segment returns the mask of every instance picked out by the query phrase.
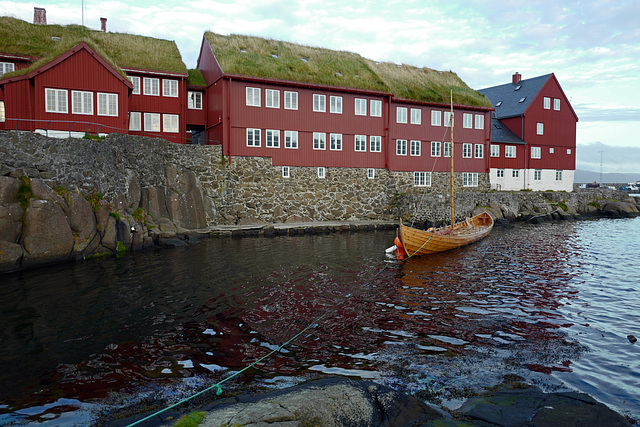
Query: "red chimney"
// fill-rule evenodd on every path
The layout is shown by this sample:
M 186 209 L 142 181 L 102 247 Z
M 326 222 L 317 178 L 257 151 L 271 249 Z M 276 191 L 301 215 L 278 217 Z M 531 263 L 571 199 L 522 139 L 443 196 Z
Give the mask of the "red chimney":
M 107 18 L 102 18 L 104 17 L 100 18 L 101 24 L 101 30 L 102 32 L 106 32 L 106 28 Z
M 520 82 L 522 77 L 520 73 L 516 72 L 515 72 L 512 77 L 512 84 L 515 84 Z
M 47 24 L 46 15 L 46 9 L 38 7 L 34 7 L 34 24 L 38 24 L 45 25 Z

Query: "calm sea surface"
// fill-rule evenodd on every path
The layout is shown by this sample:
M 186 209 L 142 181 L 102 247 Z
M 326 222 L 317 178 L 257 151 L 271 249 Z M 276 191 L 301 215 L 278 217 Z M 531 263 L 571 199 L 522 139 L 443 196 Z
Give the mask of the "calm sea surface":
M 89 425 L 105 413 L 126 406 L 158 401 L 168 405 L 207 387 L 266 355 L 309 325 L 316 324 L 280 352 L 223 385 L 224 391 L 246 391 L 285 386 L 330 374 L 371 379 L 452 409 L 473 393 L 517 375 L 547 391 L 576 390 L 587 393 L 620 412 L 640 420 L 640 342 L 633 344 L 626 336 L 640 336 L 640 218 L 517 225 L 511 228 L 495 228 L 488 238 L 466 248 L 426 258 L 398 262 L 385 256 L 384 249 L 392 244 L 394 231 L 273 238 L 205 239 L 190 247 L 139 253 L 0 276 L 0 425 L 38 422 L 47 425 Z

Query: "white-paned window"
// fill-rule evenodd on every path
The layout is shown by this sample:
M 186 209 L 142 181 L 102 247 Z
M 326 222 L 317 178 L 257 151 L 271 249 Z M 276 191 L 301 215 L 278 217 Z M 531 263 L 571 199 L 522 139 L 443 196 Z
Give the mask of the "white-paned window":
M 463 158 L 471 158 L 472 156 L 472 150 L 473 144 L 469 143 L 463 143 Z
M 284 144 L 284 148 L 287 149 L 297 149 L 298 147 L 298 131 L 288 131 L 288 130 L 284 132 L 284 137 L 285 139 Z
M 367 114 L 367 99 L 355 98 L 355 115 L 366 116 Z
M 253 106 L 260 107 L 261 105 L 261 92 L 260 88 L 248 87 L 246 87 L 246 105 L 249 106 Z
M 559 111 L 560 109 L 560 99 L 554 99 L 554 110 Z
M 190 91 L 189 91 L 187 95 L 188 103 L 188 109 L 193 109 L 202 110 L 203 106 L 202 101 L 202 92 Z
M 414 186 L 419 187 L 430 187 L 431 185 L 431 172 L 414 172 Z
M 444 126 L 446 127 L 450 127 L 452 126 L 452 122 L 453 114 L 449 111 L 445 111 L 444 114 Z
M 290 178 L 290 167 L 288 166 L 282 166 L 282 177 L 285 178 Z
M 371 100 L 370 103 L 370 116 L 375 117 L 381 117 L 382 115 L 382 101 L 378 100 Z
M 396 111 L 397 113 L 397 123 L 407 123 L 407 108 L 405 107 L 397 107 Z
M 569 148 L 568 147 L 566 151 L 567 155 L 571 155 L 572 154 L 572 150 Z
M 330 113 L 341 114 L 342 114 L 342 97 L 340 96 L 330 96 Z
M 251 128 L 247 128 L 246 135 L 246 142 L 248 147 L 260 147 L 261 145 L 261 130 L 259 129 Z
M 421 141 L 417 140 L 411 140 L 410 143 L 410 155 L 413 156 L 420 156 L 421 154 Z
M 334 133 L 330 134 L 330 150 L 339 151 L 343 150 L 342 149 L 342 134 L 332 134 Z
M 141 112 L 131 112 L 130 115 L 130 121 L 129 130 L 132 131 L 141 131 L 141 124 L 142 126 L 141 119 L 142 115 Z
M 555 150 L 554 147 L 550 147 L 549 149 L 549 153 L 552 154 L 554 154 Z
M 490 147 L 490 156 L 493 157 L 500 157 L 500 146 L 496 144 L 491 144 Z
M 443 157 L 451 157 L 451 142 L 443 142 Z
M 45 93 L 46 102 L 45 104 L 46 112 L 61 113 L 68 113 L 68 91 L 61 89 L 50 89 L 46 88 Z
M 167 79 L 163 79 L 163 96 L 166 97 L 178 97 L 178 82 L 177 80 Z
M 285 103 L 284 108 L 290 110 L 298 110 L 298 92 L 286 91 L 284 93 Z
M 160 132 L 160 113 L 144 113 L 144 131 Z
M 326 148 L 326 133 L 317 132 L 313 132 L 313 149 L 316 150 L 325 150 Z
M 474 157 L 477 158 L 484 158 L 484 145 L 482 144 L 475 144 L 474 147 Z
M 475 129 L 481 130 L 484 129 L 484 115 L 480 114 L 476 115 L 475 116 Z
M 175 114 L 163 114 L 162 121 L 163 119 L 163 132 L 170 133 L 179 133 L 179 116 Z
M 370 136 L 370 152 L 381 152 L 381 136 Z
M 463 187 L 477 187 L 478 185 L 478 173 L 476 172 L 463 172 Z
M 396 154 L 402 156 L 406 156 L 407 154 L 407 140 L 401 139 L 397 139 L 396 142 Z
M 324 167 L 318 167 L 317 170 L 317 175 L 319 179 L 324 179 L 326 176 L 326 168 Z
M 438 141 L 432 141 L 431 144 L 431 157 L 441 157 L 441 147 L 442 143 Z
M 77 91 L 72 91 L 72 110 L 73 114 L 93 115 L 93 92 Z
M 539 169 L 535 169 L 537 170 L 534 170 L 534 180 L 539 181 L 541 180 L 541 172 L 543 172 Z
M 118 117 L 118 94 L 108 93 L 97 93 L 97 114 L 100 116 L 109 116 Z
M 562 178 L 563 172 L 563 170 L 556 170 L 556 174 L 555 175 L 556 181 L 562 181 L 563 177 Z
M 280 131 L 278 130 L 266 130 L 266 139 L 265 143 L 266 147 L 271 148 L 279 148 L 280 146 Z
M 366 141 L 367 139 L 365 135 L 355 135 L 355 151 L 364 152 L 366 152 Z
M 531 158 L 536 159 L 540 159 L 541 157 L 541 147 L 531 147 Z
M 9 73 L 15 71 L 15 67 L 14 63 L 2 62 L 0 62 L 0 76 L 5 75 L 3 74 Z
M 551 107 L 551 98 L 547 97 L 543 97 L 543 108 L 547 110 L 549 110 Z
M 537 123 L 537 135 L 543 135 L 544 133 L 544 124 L 542 123 Z
M 0 123 L 1 123 L 5 122 L 6 118 L 5 107 L 4 101 L 1 101 L 0 99 Z
M 270 108 L 280 108 L 280 91 L 278 90 L 269 89 L 265 89 L 265 107 Z
M 129 80 L 132 82 L 133 88 L 133 94 L 140 94 L 141 92 L 140 81 L 140 77 L 138 76 L 128 76 Z
M 411 124 L 415 124 L 420 125 L 421 123 L 421 109 L 415 108 L 411 108 Z
M 508 158 L 516 158 L 516 147 L 514 146 L 505 146 L 505 157 Z
M 519 170 L 514 170 L 516 169 L 512 170 L 512 178 L 518 178 L 519 176 Z
M 158 78 L 154 78 L 144 77 L 143 80 L 143 95 L 158 96 L 160 95 L 160 86 Z
M 473 115 L 468 113 L 463 113 L 463 128 L 471 129 L 473 126 Z
M 326 95 L 317 94 L 313 94 L 313 111 L 316 112 L 326 112 Z
M 437 110 L 432 110 L 431 113 L 431 125 L 434 126 L 441 126 L 442 114 L 442 112 Z
M 498 179 L 499 178 L 504 178 L 504 169 L 497 169 L 496 174 Z
M 373 168 L 368 168 L 367 171 L 367 178 L 370 179 L 374 179 L 375 177 L 375 169 Z

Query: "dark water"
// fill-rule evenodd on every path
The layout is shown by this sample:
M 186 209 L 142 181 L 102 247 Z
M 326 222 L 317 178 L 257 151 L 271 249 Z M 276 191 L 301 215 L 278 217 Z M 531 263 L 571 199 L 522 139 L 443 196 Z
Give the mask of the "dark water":
M 312 323 L 318 323 L 275 356 L 223 385 L 226 392 L 280 387 L 331 374 L 372 379 L 453 409 L 468 395 L 501 382 L 504 375 L 515 374 L 550 391 L 571 389 L 586 392 L 620 412 L 640 419 L 640 343 L 632 344 L 626 335 L 640 336 L 638 267 L 640 263 L 640 219 L 517 225 L 509 229 L 495 229 L 488 238 L 472 246 L 440 255 L 398 263 L 383 255 L 395 235 L 391 232 L 246 239 L 206 239 L 196 246 L 135 254 L 0 276 L 0 363 L 0 424 L 41 422 L 47 425 L 92 424 L 102 412 L 145 401 L 159 401 L 170 404 L 205 388 L 266 355 Z

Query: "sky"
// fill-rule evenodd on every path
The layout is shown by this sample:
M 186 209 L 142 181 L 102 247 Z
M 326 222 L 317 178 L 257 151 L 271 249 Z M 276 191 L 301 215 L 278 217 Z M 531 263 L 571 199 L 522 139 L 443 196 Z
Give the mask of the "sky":
M 452 0 L 442 1 L 420 0 L 353 1 L 335 0 L 184 0 L 180 1 L 150 0 L 123 1 L 66 0 L 8 1 L 0 0 L 0 14 L 33 22 L 33 7 L 46 8 L 48 24 L 82 24 L 99 30 L 101 17 L 107 18 L 107 30 L 175 40 L 187 68 L 195 68 L 204 31 L 212 31 L 221 34 L 246 34 L 307 45 L 354 52 L 373 60 L 399 63 L 454 72 L 472 88 L 479 89 L 509 83 L 514 72 L 522 73 L 523 79 L 554 73 L 579 118 L 577 130 L 577 169 L 599 171 L 610 172 L 640 173 L 640 0 L 511 1 L 491 0 Z

